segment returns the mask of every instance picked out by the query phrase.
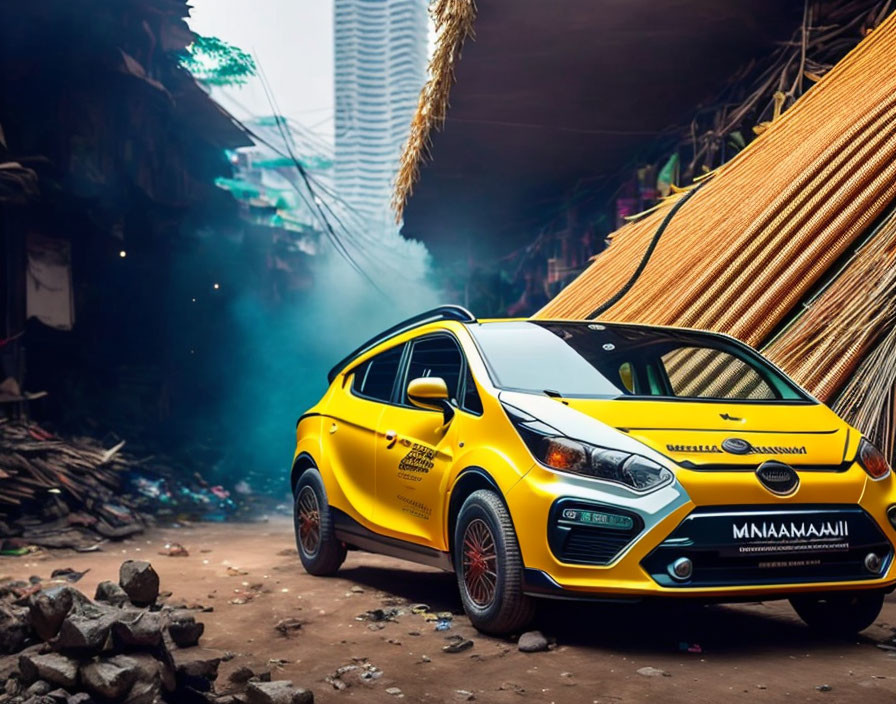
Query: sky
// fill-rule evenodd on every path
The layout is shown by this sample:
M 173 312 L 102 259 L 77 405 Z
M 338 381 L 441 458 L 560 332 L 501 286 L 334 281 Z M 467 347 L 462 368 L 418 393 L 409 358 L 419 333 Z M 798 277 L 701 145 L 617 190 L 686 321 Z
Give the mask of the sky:
M 333 0 L 193 0 L 189 27 L 198 34 L 215 36 L 252 54 L 266 77 L 278 104 L 280 113 L 297 121 L 331 142 L 333 138 Z M 215 89 L 212 96 L 238 118 L 242 119 L 255 115 L 269 115 L 273 112 L 258 79 L 253 79 L 246 86 Z

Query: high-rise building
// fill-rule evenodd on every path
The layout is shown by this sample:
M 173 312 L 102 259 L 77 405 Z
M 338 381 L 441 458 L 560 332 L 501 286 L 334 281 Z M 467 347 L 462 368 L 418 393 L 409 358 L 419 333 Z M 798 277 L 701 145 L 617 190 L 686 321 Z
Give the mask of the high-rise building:
M 388 212 L 392 185 L 401 152 L 426 74 L 428 34 L 427 0 L 334 0 L 335 136 L 335 184 L 338 195 L 354 208 L 370 218 L 379 218 Z

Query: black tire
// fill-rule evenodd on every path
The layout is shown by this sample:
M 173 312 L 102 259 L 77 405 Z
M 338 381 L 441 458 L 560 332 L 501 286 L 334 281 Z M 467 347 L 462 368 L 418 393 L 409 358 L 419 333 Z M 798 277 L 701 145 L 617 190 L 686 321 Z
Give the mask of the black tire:
M 790 603 L 802 620 L 811 628 L 823 634 L 840 637 L 851 637 L 872 625 L 879 615 L 884 601 L 884 593 L 879 591 L 848 591 L 816 595 L 807 594 L 791 598 Z
M 313 468 L 304 472 L 297 483 L 295 491 L 294 516 L 294 525 L 297 548 L 303 567 L 308 573 L 318 576 L 334 575 L 346 558 L 346 546 L 335 537 L 333 521 L 322 479 L 318 470 Z M 316 511 L 316 527 L 314 516 Z
M 532 620 L 535 610 L 534 600 L 523 593 L 523 565 L 518 543 L 508 510 L 496 494 L 488 490 L 477 490 L 466 499 L 459 512 L 454 533 L 454 562 L 462 604 L 473 625 L 482 632 L 495 635 L 509 635 L 523 630 Z M 485 547 L 478 551 L 472 546 L 480 541 Z M 493 542 L 491 551 L 487 548 L 489 539 Z M 488 586 L 492 584 L 490 596 Z

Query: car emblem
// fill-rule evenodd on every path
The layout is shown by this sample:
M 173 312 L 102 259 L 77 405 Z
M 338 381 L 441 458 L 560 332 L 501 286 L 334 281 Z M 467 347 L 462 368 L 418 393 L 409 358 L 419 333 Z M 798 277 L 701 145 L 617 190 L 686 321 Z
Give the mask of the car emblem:
M 738 438 L 728 438 L 722 442 L 722 448 L 729 453 L 741 455 L 749 454 L 752 450 L 752 446 L 748 441 Z
M 787 495 L 795 491 L 799 483 L 799 477 L 795 470 L 788 465 L 774 461 L 766 461 L 756 470 L 756 474 L 760 482 L 771 492 L 778 495 Z

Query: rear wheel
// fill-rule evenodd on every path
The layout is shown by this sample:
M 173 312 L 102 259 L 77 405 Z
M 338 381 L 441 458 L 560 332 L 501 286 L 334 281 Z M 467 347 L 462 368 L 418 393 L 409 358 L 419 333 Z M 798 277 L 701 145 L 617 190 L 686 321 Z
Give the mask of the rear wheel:
M 829 635 L 842 636 L 853 636 L 873 624 L 879 615 L 884 601 L 884 593 L 877 591 L 854 591 L 815 595 L 802 595 L 791 598 L 790 602 L 796 612 L 810 628 Z
M 318 469 L 309 469 L 303 473 L 296 486 L 294 510 L 294 524 L 297 547 L 302 564 L 307 572 L 314 575 L 322 576 L 334 574 L 345 560 L 346 550 L 344 544 L 335 537 L 332 516 L 326 497 L 326 493 Z
M 469 496 L 459 512 L 454 535 L 454 562 L 463 606 L 473 625 L 482 632 L 499 635 L 514 633 L 524 628 L 534 617 L 534 600 L 523 593 L 523 566 L 519 548 L 509 513 L 500 498 L 493 491 L 479 490 Z

